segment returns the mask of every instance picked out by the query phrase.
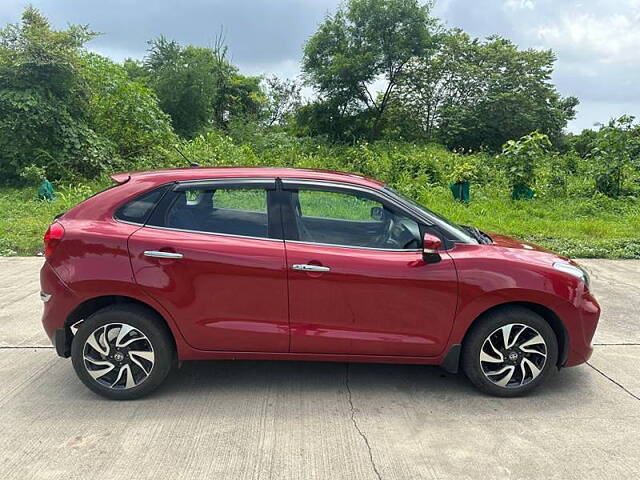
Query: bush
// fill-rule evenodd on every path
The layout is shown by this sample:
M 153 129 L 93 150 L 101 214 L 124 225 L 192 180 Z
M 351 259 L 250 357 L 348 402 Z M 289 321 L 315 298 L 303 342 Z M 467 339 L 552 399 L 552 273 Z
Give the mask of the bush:
M 159 148 L 168 147 L 177 140 L 172 130 L 169 116 L 161 110 L 154 92 L 142 83 L 130 80 L 124 67 L 96 54 L 87 54 L 82 57 L 83 72 L 86 76 L 90 92 L 89 109 L 93 126 L 114 148 L 117 155 L 124 160 L 128 160 L 157 155 Z
M 591 144 L 591 150 L 587 156 L 591 161 L 596 190 L 610 197 L 617 197 L 623 193 L 625 179 L 633 168 L 637 169 L 640 165 L 640 126 L 634 124 L 634 116 L 624 116 L 612 121 L 607 125 L 602 127 L 597 133 Z
M 512 140 L 508 141 L 504 146 L 501 154 L 509 183 L 513 189 L 514 193 L 518 190 L 529 188 L 533 186 L 535 178 L 536 166 L 543 159 L 545 154 L 551 146 L 551 144 L 547 136 L 536 131 L 524 136 L 518 141 Z
M 88 102 L 89 94 L 88 86 L 80 72 L 80 56 L 84 44 L 95 35 L 85 27 L 71 26 L 66 30 L 57 31 L 52 29 L 45 18 L 35 8 L 29 7 L 23 13 L 21 23 L 8 25 L 0 31 L 0 177 L 7 182 L 21 182 L 21 174 L 26 167 L 34 166 L 43 169 L 48 177 L 55 179 L 70 178 L 76 175 L 91 177 L 107 166 L 110 155 L 110 145 L 98 136 L 91 127 Z
M 473 161 L 461 161 L 454 165 L 453 169 L 449 173 L 447 177 L 450 183 L 454 184 L 464 182 L 472 182 L 476 180 L 478 171 L 477 166 Z

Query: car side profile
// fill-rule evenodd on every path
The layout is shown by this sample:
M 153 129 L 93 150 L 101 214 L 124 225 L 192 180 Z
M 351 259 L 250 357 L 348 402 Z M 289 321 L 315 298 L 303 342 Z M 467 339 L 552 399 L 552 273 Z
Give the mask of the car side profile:
M 132 399 L 151 393 L 182 360 L 250 359 L 436 364 L 452 373 L 462 370 L 476 387 L 487 393 L 507 397 L 525 394 L 542 383 L 557 369 L 587 362 L 601 309 L 589 290 L 589 275 L 573 261 L 531 244 L 450 222 L 375 180 L 345 173 L 285 168 L 188 168 L 113 175 L 114 186 L 88 199 L 57 218 L 44 236 L 46 260 L 41 270 L 41 296 L 44 303 L 43 325 L 59 356 L 69 357 L 78 376 L 89 389 L 111 399 Z

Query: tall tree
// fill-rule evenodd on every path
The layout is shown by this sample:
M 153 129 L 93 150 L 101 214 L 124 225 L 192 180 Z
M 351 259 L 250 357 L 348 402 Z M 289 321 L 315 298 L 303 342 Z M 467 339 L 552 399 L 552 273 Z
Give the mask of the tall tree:
M 416 0 L 348 0 L 346 4 L 338 8 L 335 14 L 328 16 L 305 45 L 302 69 L 307 83 L 316 89 L 324 103 L 339 117 L 354 115 L 366 110 L 370 116 L 369 136 L 373 138 L 378 135 L 381 120 L 388 106 L 399 80 L 412 59 L 419 57 L 428 57 L 433 46 L 437 23 L 430 15 L 431 3 L 422 5 Z M 378 85 L 383 85 L 379 96 L 373 88 Z
M 43 15 L 33 7 L 27 7 L 23 13 L 21 23 L 8 25 L 0 30 L 0 177 L 4 180 L 16 180 L 26 167 L 35 167 L 52 179 L 75 174 L 93 175 L 99 171 L 108 157 L 106 146 L 91 128 L 89 105 L 90 91 L 81 70 L 81 58 L 84 44 L 95 36 L 86 26 L 71 26 L 64 30 L 53 30 Z
M 498 152 L 507 140 L 519 138 L 536 129 L 549 136 L 552 141 L 557 142 L 568 120 L 573 118 L 578 100 L 574 97 L 562 98 L 550 81 L 555 57 L 550 50 L 520 50 L 509 40 L 495 36 L 483 41 L 473 38 L 459 30 L 452 30 L 442 37 L 438 50 L 434 55 L 421 58 L 411 63 L 399 86 L 398 105 L 393 107 L 396 121 L 413 122 L 413 133 L 419 137 L 440 140 L 451 147 L 476 149 L 485 147 Z
M 397 130 L 410 139 L 436 140 L 445 107 L 462 106 L 480 97 L 483 79 L 482 66 L 478 60 L 481 47 L 480 42 L 457 28 L 439 36 L 436 51 L 430 56 L 413 59 L 407 66 L 406 71 L 400 81 L 391 114 L 392 119 L 391 123 L 396 126 Z
M 281 79 L 276 76 L 271 76 L 263 79 L 263 89 L 266 99 L 263 115 L 263 121 L 266 126 L 283 125 L 301 106 L 302 102 L 301 91 L 301 87 L 295 80 Z
M 147 72 L 146 79 L 156 92 L 163 110 L 170 115 L 176 132 L 189 139 L 207 127 L 223 127 L 232 117 L 257 115 L 261 108 L 262 99 L 258 77 L 245 77 L 227 60 L 227 50 L 220 38 L 213 48 L 198 47 L 190 45 L 185 47 L 162 36 L 150 42 L 150 48 L 143 64 Z M 134 63 L 128 62 L 127 69 L 131 75 L 144 77 Z

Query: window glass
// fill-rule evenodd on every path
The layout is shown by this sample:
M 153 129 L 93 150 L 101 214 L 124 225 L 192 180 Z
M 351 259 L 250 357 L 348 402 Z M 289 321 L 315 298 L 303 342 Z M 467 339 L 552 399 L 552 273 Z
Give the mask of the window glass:
M 350 220 L 371 221 L 371 207 L 381 207 L 380 203 L 369 199 L 365 197 L 337 192 L 325 191 L 300 191 L 299 198 L 302 216 L 329 218 L 345 220 Z
M 387 192 L 397 199 L 409 203 L 429 217 L 435 217 L 440 223 L 444 230 L 450 232 L 449 238 L 454 242 L 464 241 L 465 243 L 478 244 L 478 241 L 470 235 L 465 229 L 442 216 L 428 209 L 422 205 L 416 202 L 409 197 L 403 195 L 388 187 L 385 188 Z
M 266 191 L 257 189 L 217 189 L 213 201 L 213 207 L 218 208 L 242 210 L 267 213 L 267 206 Z
M 194 189 L 192 190 L 185 190 L 185 193 L 187 205 L 195 205 L 199 203 L 201 199 L 203 192 L 202 190 Z
M 160 199 L 166 187 L 162 187 L 143 194 L 137 197 L 133 200 L 127 203 L 118 209 L 115 215 L 117 219 L 135 223 L 144 224 L 152 210 Z
M 266 238 L 268 237 L 267 192 L 263 189 L 227 189 L 196 188 L 187 190 L 173 192 L 174 199 L 157 226 L 186 230 Z
M 363 194 L 315 190 L 299 190 L 294 196 L 294 213 L 300 241 L 338 245 L 390 249 L 420 249 L 420 230 L 417 223 L 404 215 L 391 210 L 382 203 Z

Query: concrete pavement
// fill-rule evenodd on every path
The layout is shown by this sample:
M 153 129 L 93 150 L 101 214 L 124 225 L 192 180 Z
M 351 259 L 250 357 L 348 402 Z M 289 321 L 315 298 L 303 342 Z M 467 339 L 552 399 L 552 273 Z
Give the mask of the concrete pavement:
M 385 365 L 285 362 L 188 362 L 154 396 L 134 402 L 111 402 L 91 394 L 75 376 L 69 361 L 57 358 L 41 328 L 38 274 L 41 258 L 0 258 L 0 479 L 143 479 L 150 478 L 273 479 L 468 479 L 484 478 L 587 479 L 640 478 L 640 261 L 582 260 L 591 272 L 595 291 L 604 311 L 591 364 L 563 370 L 530 397 L 507 400 L 482 396 L 461 376 L 449 375 L 434 367 Z

